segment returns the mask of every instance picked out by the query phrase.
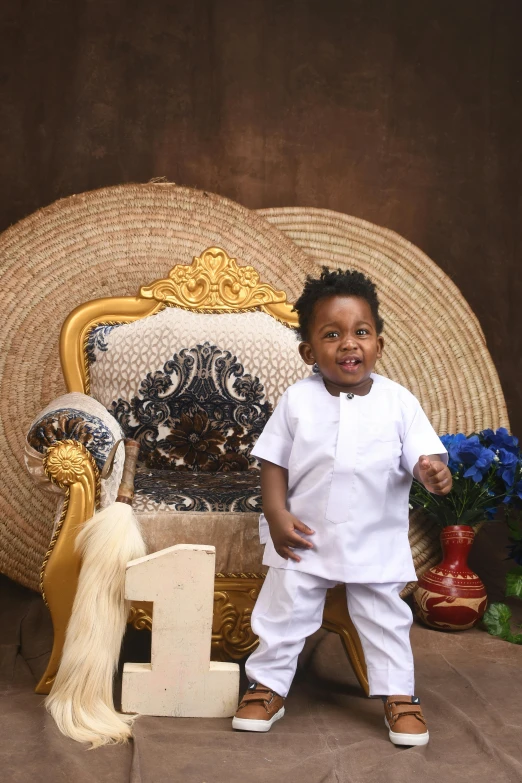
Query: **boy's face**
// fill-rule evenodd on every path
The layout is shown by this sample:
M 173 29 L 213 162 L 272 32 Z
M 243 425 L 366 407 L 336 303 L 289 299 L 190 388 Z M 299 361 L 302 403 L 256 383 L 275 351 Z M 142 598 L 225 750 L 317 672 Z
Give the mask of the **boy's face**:
M 317 364 L 323 377 L 325 385 L 330 393 L 350 392 L 364 394 L 368 392 L 371 386 L 370 374 L 373 372 L 376 361 L 381 357 L 384 343 L 383 338 L 377 335 L 376 327 L 369 303 L 363 298 L 351 296 L 332 296 L 318 301 L 315 306 L 311 323 L 309 341 L 300 343 L 299 349 L 302 359 L 309 365 Z

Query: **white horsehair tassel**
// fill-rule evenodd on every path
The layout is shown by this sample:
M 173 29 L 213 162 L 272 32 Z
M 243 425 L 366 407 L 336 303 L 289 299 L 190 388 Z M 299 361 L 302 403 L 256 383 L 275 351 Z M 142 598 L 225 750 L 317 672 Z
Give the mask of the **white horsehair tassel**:
M 117 499 L 114 503 L 94 515 L 83 527 L 77 538 L 76 546 L 82 557 L 78 586 L 66 635 L 61 662 L 54 684 L 45 704 L 63 734 L 79 742 L 90 743 L 92 748 L 107 744 L 126 742 L 132 734 L 132 725 L 136 716 L 123 715 L 115 710 L 113 699 L 113 680 L 117 667 L 129 609 L 124 599 L 126 563 L 147 553 L 137 520 L 131 506 L 133 494 L 134 476 L 140 445 L 135 441 L 126 440 L 125 445 L 125 465 Z

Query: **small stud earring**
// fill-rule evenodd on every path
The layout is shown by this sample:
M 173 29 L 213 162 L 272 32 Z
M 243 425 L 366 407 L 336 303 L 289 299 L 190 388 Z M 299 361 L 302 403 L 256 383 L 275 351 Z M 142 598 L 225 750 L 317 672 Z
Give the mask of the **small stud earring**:
M 319 367 L 317 363 L 314 363 L 312 368 L 312 372 L 318 374 L 316 373 L 320 373 L 320 371 Z

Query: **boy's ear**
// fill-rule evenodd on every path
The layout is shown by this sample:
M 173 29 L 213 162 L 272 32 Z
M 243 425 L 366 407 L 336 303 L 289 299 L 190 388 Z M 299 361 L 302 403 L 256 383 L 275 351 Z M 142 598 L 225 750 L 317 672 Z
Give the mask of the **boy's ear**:
M 383 351 L 384 347 L 384 338 L 380 335 L 377 339 L 377 343 L 378 345 L 376 357 L 377 359 L 381 359 Z
M 308 365 L 313 365 L 315 362 L 315 358 L 313 357 L 312 348 L 310 344 L 306 342 L 300 342 L 298 349 L 302 359 Z

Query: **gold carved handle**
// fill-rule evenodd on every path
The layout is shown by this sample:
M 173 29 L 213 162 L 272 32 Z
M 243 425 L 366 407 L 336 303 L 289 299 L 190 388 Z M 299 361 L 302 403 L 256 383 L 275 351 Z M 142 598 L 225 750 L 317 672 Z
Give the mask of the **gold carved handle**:
M 125 458 L 122 477 L 117 496 L 116 501 L 125 503 L 132 505 L 134 493 L 134 480 L 137 462 L 140 449 L 140 444 L 136 441 L 128 438 L 125 442 Z

